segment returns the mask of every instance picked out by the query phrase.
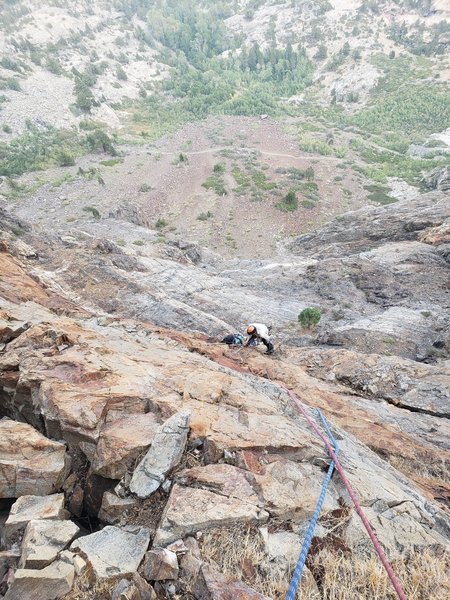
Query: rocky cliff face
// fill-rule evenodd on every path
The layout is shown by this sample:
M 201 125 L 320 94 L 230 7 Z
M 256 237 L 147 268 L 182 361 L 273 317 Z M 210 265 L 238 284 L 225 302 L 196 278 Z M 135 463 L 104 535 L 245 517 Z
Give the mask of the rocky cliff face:
M 293 389 L 310 413 L 318 406 L 329 419 L 341 447 L 343 465 L 387 554 L 400 565 L 413 551 L 427 557 L 441 551 L 440 563 L 445 566 L 450 529 L 448 467 L 449 462 L 448 269 L 448 206 L 442 197 L 433 196 L 423 201 L 357 213 L 293 243 L 292 254 L 278 263 L 226 263 L 209 254 L 194 261 L 179 247 L 178 262 L 150 254 L 125 254 L 112 243 L 89 240 L 83 247 L 68 248 L 61 240 L 40 238 L 4 214 L 0 288 L 0 391 L 0 497 L 5 499 L 0 562 L 5 598 L 63 597 L 73 589 L 92 597 L 116 586 L 116 597 L 128 590 L 138 597 L 226 598 L 231 589 L 235 598 L 281 598 L 286 591 L 302 531 L 314 509 L 328 460 L 322 443 L 292 405 L 281 384 Z M 363 564 L 372 551 L 337 475 L 332 481 L 316 535 L 303 594 L 308 598 L 327 598 L 324 574 L 313 562 L 332 550 Z M 274 319 L 278 347 L 275 357 L 265 357 L 258 348 L 228 349 L 195 330 L 227 331 L 258 311 L 258 318 Z M 315 302 L 328 309 L 316 345 L 292 323 L 300 307 Z M 422 349 L 433 346 L 439 352 L 418 363 Z M 443 575 L 432 597 L 443 597 L 446 581 Z M 20 242 L 10 233 L 11 227 L 23 230 Z M 410 573 L 402 584 L 409 590 L 413 584 Z M 336 319 L 331 310 L 343 310 Z

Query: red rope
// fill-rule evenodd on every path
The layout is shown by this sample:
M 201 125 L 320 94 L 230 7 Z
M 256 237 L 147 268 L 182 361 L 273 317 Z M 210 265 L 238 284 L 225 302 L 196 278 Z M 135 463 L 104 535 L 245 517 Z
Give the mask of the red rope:
M 301 404 L 300 400 L 283 384 L 279 384 L 288 394 L 302 414 L 307 420 L 316 433 L 320 436 L 327 448 L 328 452 L 335 463 L 335 467 L 339 473 L 342 480 L 354 504 L 356 511 L 361 519 L 380 559 L 391 581 L 400 600 L 407 600 L 407 597 L 390 564 L 382 548 L 380 543 L 367 518 L 363 512 L 358 500 L 345 474 L 344 470 L 337 457 L 330 443 L 326 437 L 318 427 L 314 421 L 306 412 Z

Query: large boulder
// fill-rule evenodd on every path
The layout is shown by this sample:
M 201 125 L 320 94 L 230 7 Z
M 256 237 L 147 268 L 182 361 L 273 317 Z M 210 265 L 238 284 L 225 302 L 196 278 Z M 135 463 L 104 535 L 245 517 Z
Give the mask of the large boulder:
M 274 562 L 283 572 L 288 573 L 294 567 L 298 559 L 302 543 L 302 541 L 299 535 L 289 531 L 278 531 L 271 533 L 266 526 L 259 530 L 264 542 L 266 554 L 269 560 Z
M 48 439 L 38 432 L 30 425 L 4 418 L 0 422 L 0 498 L 15 498 L 25 495 L 40 495 L 44 496 L 60 490 L 66 475 L 69 462 L 65 445 Z
M 407 549 L 412 548 L 417 552 L 422 551 L 426 548 L 441 546 L 442 550 L 447 544 L 448 540 L 436 532 L 431 530 L 426 522 L 420 524 L 420 513 L 412 502 L 405 501 L 385 510 L 379 514 L 369 506 L 364 509 L 365 514 L 376 531 L 377 536 L 385 551 L 391 559 L 402 555 Z M 373 546 L 361 521 L 357 515 L 353 515 L 346 529 L 345 536 L 346 543 L 355 551 L 361 554 L 374 554 Z
M 127 575 L 136 572 L 147 550 L 150 539 L 149 531 L 145 528 L 131 526 L 121 529 L 114 526 L 107 526 L 102 530 L 78 539 L 71 546 L 71 550 L 81 552 L 87 559 L 91 565 L 95 575 L 99 579 L 106 579 L 120 575 Z
M 17 545 L 16 547 L 10 550 L 0 551 L 0 581 L 3 580 L 4 575 L 11 569 L 15 569 L 17 567 L 20 556 L 20 552 Z

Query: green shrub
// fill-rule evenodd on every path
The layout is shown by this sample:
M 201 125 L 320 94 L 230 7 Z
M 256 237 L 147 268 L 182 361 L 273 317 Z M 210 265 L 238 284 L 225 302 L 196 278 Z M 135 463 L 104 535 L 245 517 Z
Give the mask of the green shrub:
M 57 188 L 66 183 L 74 180 L 74 176 L 73 176 L 69 173 L 67 173 L 52 181 L 51 184 L 53 188 Z
M 178 166 L 183 164 L 187 164 L 189 161 L 188 157 L 187 155 L 183 153 L 179 153 L 178 156 L 173 159 L 172 164 Z
M 389 188 L 381 185 L 374 184 L 372 185 L 364 186 L 364 190 L 365 189 L 370 192 L 368 196 L 368 199 L 383 205 L 393 203 L 397 201 L 396 199 L 388 195 Z
M 5 80 L 0 81 L 0 89 L 8 89 L 14 91 L 21 91 L 21 89 L 20 82 L 15 78 L 8 78 Z
M 75 157 L 83 154 L 86 150 L 84 141 L 75 130 L 58 130 L 50 127 L 46 129 L 38 129 L 31 126 L 25 132 L 8 143 L 0 143 L 0 175 L 21 175 L 27 172 L 45 169 L 59 164 L 60 156 L 66 154 Z
M 140 192 L 148 192 L 152 189 L 150 185 L 146 183 L 142 183 L 138 190 Z
M 276 169 L 276 172 L 281 173 L 288 173 L 290 179 L 297 180 L 301 180 L 306 179 L 309 181 L 314 179 L 314 169 L 311 167 L 309 167 L 305 170 L 294 167 L 290 167 L 287 169 Z
M 60 166 L 71 166 L 75 165 L 75 161 L 73 155 L 68 152 L 64 151 L 62 151 L 56 156 L 57 164 Z
M 351 122 L 362 129 L 375 133 L 383 134 L 387 131 L 403 133 L 409 132 L 410 141 L 414 141 L 414 137 L 421 136 L 440 131 L 450 126 L 450 92 L 444 87 L 437 84 L 432 84 L 425 87 L 411 86 L 403 86 L 403 88 L 393 90 L 390 95 L 383 95 L 377 103 L 364 109 L 351 118 Z
M 225 165 L 222 163 L 216 163 L 213 168 L 213 172 L 217 174 L 221 174 L 224 173 L 225 169 Z
M 315 203 L 311 200 L 305 199 L 301 201 L 301 206 L 308 209 L 311 209 L 315 207 Z
M 254 183 L 259 189 L 264 190 L 271 190 L 276 188 L 276 183 L 267 181 L 267 178 L 264 172 L 253 169 L 251 175 L 252 179 Z
M 299 144 L 299 148 L 304 151 L 310 153 L 317 153 L 328 156 L 332 154 L 333 152 L 332 148 L 325 142 L 323 141 L 305 137 L 305 138 L 300 139 Z
M 161 218 L 157 218 L 159 219 L 155 222 L 155 228 L 159 230 L 165 228 L 168 224 L 168 223 L 165 219 Z
M 317 51 L 313 57 L 314 59 L 319 60 L 324 60 L 327 58 L 328 54 L 327 49 L 325 45 L 321 44 L 318 48 Z
M 206 221 L 211 217 L 213 216 L 213 213 L 209 211 L 200 213 L 197 217 L 197 220 L 202 221 Z
M 9 134 L 13 133 L 12 132 L 12 128 L 9 125 L 5 124 L 2 127 L 3 132 Z
M 311 307 L 307 307 L 300 312 L 298 316 L 298 320 L 303 328 L 309 329 L 317 325 L 321 319 L 322 311 L 318 308 Z
M 282 200 L 281 202 L 276 205 L 278 208 L 284 212 L 292 212 L 298 209 L 298 202 L 297 197 L 295 191 L 291 189 Z
M 47 70 L 54 74 L 59 75 L 63 75 L 64 71 L 61 65 L 57 59 L 53 57 L 49 57 L 46 62 L 46 66 Z
M 93 214 L 91 215 L 96 219 L 100 219 L 100 213 L 97 208 L 90 206 L 85 206 L 83 209 L 83 211 Z
M 222 177 L 217 175 L 212 175 L 207 178 L 207 180 L 201 185 L 207 189 L 213 189 L 217 195 L 222 196 L 228 194 Z
M 121 65 L 118 65 L 116 69 L 116 76 L 119 80 L 123 80 L 124 81 L 128 79 L 127 75 L 125 71 Z
M 12 59 L 9 57 L 4 57 L 0 60 L 0 64 L 4 69 L 15 71 L 20 73 L 22 70 L 21 66 L 16 60 Z
M 123 162 L 123 159 L 119 158 L 111 158 L 113 159 L 109 159 L 101 161 L 100 160 L 100 164 L 103 166 L 110 167 L 114 166 Z
M 86 139 L 89 149 L 94 152 L 102 151 L 111 155 L 115 156 L 117 153 L 112 140 L 103 130 L 97 129 L 91 133 L 87 135 Z

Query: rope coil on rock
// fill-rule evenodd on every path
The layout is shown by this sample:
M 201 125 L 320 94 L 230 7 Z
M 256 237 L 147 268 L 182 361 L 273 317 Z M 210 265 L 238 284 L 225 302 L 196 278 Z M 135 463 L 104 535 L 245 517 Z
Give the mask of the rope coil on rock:
M 325 445 L 330 456 L 335 463 L 335 467 L 339 474 L 355 507 L 355 509 L 361 519 L 366 530 L 385 569 L 400 600 L 408 600 L 406 595 L 389 562 L 374 531 L 365 515 L 353 489 L 345 474 L 344 470 L 337 457 L 329 441 L 319 428 L 311 417 L 306 412 L 297 396 L 283 384 L 279 384 L 288 394 L 295 404 L 297 408 L 306 419 L 317 435 L 321 438 Z
M 286 596 L 286 600 L 295 600 L 303 571 L 306 559 L 313 537 L 315 527 L 321 511 L 322 507 L 335 466 L 334 459 L 330 464 L 322 486 L 321 492 L 307 530 L 295 569 L 292 578 L 290 586 Z M 317 412 L 320 417 L 330 439 L 333 443 L 336 456 L 339 454 L 339 447 L 330 430 L 327 421 L 318 408 Z

